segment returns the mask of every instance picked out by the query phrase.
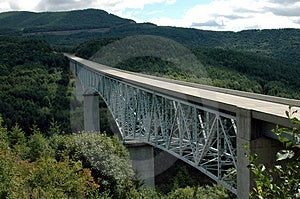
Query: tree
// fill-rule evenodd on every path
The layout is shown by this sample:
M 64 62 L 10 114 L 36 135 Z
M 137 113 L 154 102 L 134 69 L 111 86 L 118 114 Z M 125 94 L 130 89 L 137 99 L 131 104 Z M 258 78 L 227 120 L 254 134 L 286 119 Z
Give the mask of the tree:
M 254 175 L 254 180 L 255 184 L 251 193 L 250 198 L 257 198 L 261 199 L 266 198 L 274 198 L 278 199 L 285 198 L 300 198 L 300 156 L 295 154 L 299 154 L 300 144 L 300 120 L 293 115 L 298 111 L 292 111 L 292 107 L 290 106 L 288 111 L 285 112 L 290 121 L 293 127 L 291 128 L 281 128 L 277 126 L 273 132 L 277 135 L 279 140 L 283 145 L 283 149 L 277 152 L 276 157 L 276 163 L 272 168 L 268 168 L 263 164 L 257 164 L 256 161 L 258 157 L 257 155 L 250 155 L 249 158 L 250 164 L 250 168 Z
M 77 147 L 80 151 L 81 157 L 83 160 L 84 166 L 91 168 L 94 177 L 103 179 L 101 180 L 102 191 L 109 190 L 111 195 L 117 198 L 121 198 L 125 196 L 126 190 L 128 190 L 133 186 L 132 181 L 134 178 L 134 174 L 130 162 L 129 158 L 129 154 L 125 147 L 121 143 L 117 137 L 118 136 L 109 137 L 104 134 L 89 132 L 85 133 L 76 134 L 74 138 Z
M 71 155 L 74 150 L 74 145 L 67 141 L 75 141 L 68 139 L 72 136 L 54 134 L 52 138 L 44 137 L 36 126 L 33 127 L 31 135 L 28 140 L 24 139 L 24 133 L 20 127 L 16 125 L 11 131 L 2 126 L 2 118 L 0 114 L 0 198 L 75 198 L 83 198 L 97 190 L 100 186 L 93 178 L 90 168 L 83 167 L 81 160 L 75 158 Z M 59 147 L 64 146 L 57 141 L 61 140 L 69 151 Z M 55 154 L 56 151 L 61 153 Z M 59 137 L 60 139 L 55 139 Z

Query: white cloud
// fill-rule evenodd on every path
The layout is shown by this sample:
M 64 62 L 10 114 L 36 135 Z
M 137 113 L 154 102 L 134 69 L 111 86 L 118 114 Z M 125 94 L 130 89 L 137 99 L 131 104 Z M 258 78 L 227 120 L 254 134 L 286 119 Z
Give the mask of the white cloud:
M 0 12 L 7 11 L 19 10 L 30 11 L 35 11 L 34 8 L 40 1 L 41 0 L 0 0 Z
M 300 28 L 300 0 L 289 0 L 283 1 L 284 3 L 280 0 L 213 0 L 211 3 L 204 5 L 199 4 L 188 10 L 181 19 L 159 18 L 149 20 L 158 24 L 159 25 L 166 25 L 177 26 L 192 27 L 201 29 L 218 30 L 228 30 L 237 31 L 245 29 L 290 28 Z
M 164 12 L 163 10 L 154 10 L 152 11 L 147 13 L 147 15 L 149 15 L 160 14 Z
M 230 30 L 237 31 L 252 28 L 262 29 L 269 28 L 300 28 L 300 0 L 216 0 L 212 0 L 207 4 L 199 4 L 187 10 L 183 16 L 178 16 L 174 17 L 164 16 L 162 10 L 168 9 L 168 6 L 178 3 L 180 1 L 172 0 L 140 0 L 136 1 L 130 0 L 0 0 L 0 12 L 12 10 L 47 11 L 69 10 L 91 8 L 101 9 L 119 16 L 132 19 L 138 22 L 144 22 L 142 17 L 148 17 L 152 14 L 160 14 L 162 16 L 146 20 L 159 25 L 189 27 L 214 30 Z M 145 10 L 145 5 L 156 4 L 163 7 L 156 7 L 154 11 Z M 177 12 L 175 9 L 173 13 Z
M 166 4 L 171 5 L 176 3 L 176 0 L 166 0 Z
M 11 10 L 10 7 L 9 3 L 4 1 L 0 1 L 0 12 Z
M 136 1 L 130 0 L 96 0 L 93 4 L 94 7 L 105 10 L 105 11 L 110 12 L 119 16 L 124 17 L 125 14 L 128 18 L 128 12 L 126 13 L 127 8 L 128 9 L 143 10 L 145 5 L 149 4 L 160 3 L 165 3 L 174 2 L 174 0 L 140 0 Z

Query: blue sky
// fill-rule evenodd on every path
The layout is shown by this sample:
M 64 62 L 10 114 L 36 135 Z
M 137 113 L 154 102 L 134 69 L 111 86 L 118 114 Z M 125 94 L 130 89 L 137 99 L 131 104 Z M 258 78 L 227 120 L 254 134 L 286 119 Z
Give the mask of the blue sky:
M 181 17 L 179 16 L 183 16 L 185 12 L 186 12 L 191 8 L 199 4 L 199 0 L 190 0 L 186 1 L 180 0 L 182 1 L 177 1 L 173 3 L 163 3 L 165 4 L 160 3 L 146 4 L 142 10 L 135 15 L 133 15 L 137 18 L 144 20 L 144 21 L 151 20 L 151 18 L 158 18 L 164 16 L 165 16 L 176 19 Z M 211 1 L 207 0 L 205 1 L 201 1 L 201 4 L 209 3 Z
M 15 10 L 23 10 L 39 12 L 44 11 L 57 11 L 92 8 L 101 9 L 118 16 L 135 20 L 137 22 L 151 22 L 158 25 L 184 27 L 210 30 L 225 31 L 239 31 L 247 29 L 293 28 L 300 28 L 300 0 L 0 0 L 0 12 Z

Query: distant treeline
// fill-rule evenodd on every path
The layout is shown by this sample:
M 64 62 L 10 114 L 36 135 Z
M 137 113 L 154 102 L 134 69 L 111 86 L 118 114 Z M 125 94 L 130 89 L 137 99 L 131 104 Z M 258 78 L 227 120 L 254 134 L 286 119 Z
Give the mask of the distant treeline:
M 173 175 L 167 175 L 171 183 L 160 187 L 160 192 L 152 188 L 143 187 L 143 182 L 139 180 L 139 176 L 135 176 L 129 160 L 129 153 L 117 137 L 99 133 L 85 132 L 73 134 L 70 125 L 70 107 L 78 107 L 81 103 L 73 100 L 73 90 L 71 86 L 74 82 L 70 74 L 68 60 L 52 46 L 42 40 L 11 37 L 0 37 L 0 198 L 121 198 L 158 198 L 162 199 L 183 198 L 232 198 L 232 194 L 220 185 L 200 186 L 199 177 L 195 172 L 191 173 L 186 167 L 176 165 Z M 157 67 L 172 63 L 162 62 L 157 58 L 147 57 L 151 62 L 163 63 Z M 103 102 L 99 103 L 101 118 L 106 115 Z M 114 38 L 99 42 L 104 45 L 115 40 Z M 107 122 L 101 122 L 102 128 L 109 128 Z
M 174 62 L 165 60 L 160 57 L 146 56 L 142 56 L 132 57 L 117 64 L 115 67 L 126 70 L 165 77 L 180 80 L 211 85 L 226 88 L 269 95 L 289 98 L 300 99 L 300 94 L 298 77 L 300 74 L 300 64 L 295 64 L 257 55 L 256 53 L 251 53 L 219 48 L 191 48 L 190 50 L 196 57 L 204 69 L 207 74 L 203 75 L 203 71 L 194 66 L 188 65 L 179 67 Z M 94 39 L 83 43 L 75 49 L 76 54 L 84 58 L 92 57 L 100 49 L 113 42 L 123 38 L 112 38 Z M 128 44 L 128 49 L 133 48 Z
M 223 31 L 208 31 L 189 28 L 184 28 L 160 26 L 150 23 L 137 23 L 132 20 L 119 17 L 108 13 L 102 10 L 90 9 L 79 10 L 60 12 L 44 12 L 40 13 L 26 12 L 8 12 L 0 13 L 0 35 L 24 35 L 28 36 L 28 33 L 40 33 L 30 36 L 47 40 L 49 43 L 57 45 L 70 46 L 74 47 L 87 40 L 95 38 L 120 37 L 124 37 L 136 35 L 153 35 L 171 39 L 190 48 L 212 48 L 231 49 L 235 51 L 250 52 L 259 56 L 264 56 L 292 63 L 300 63 L 300 29 L 282 29 L 260 30 L 247 30 L 239 32 Z M 93 32 L 87 29 L 96 29 L 98 28 L 106 28 L 106 31 Z M 66 31 L 66 34 L 55 34 L 55 31 Z M 82 30 L 82 32 L 69 33 L 70 30 Z M 49 32 L 44 35 L 43 32 Z

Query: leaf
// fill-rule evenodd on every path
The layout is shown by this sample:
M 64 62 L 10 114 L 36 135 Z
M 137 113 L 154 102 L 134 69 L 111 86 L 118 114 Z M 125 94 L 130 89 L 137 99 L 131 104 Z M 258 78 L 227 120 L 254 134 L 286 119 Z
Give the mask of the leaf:
M 291 141 L 287 141 L 289 142 L 286 142 L 285 146 L 286 144 L 286 148 L 288 148 L 292 146 L 293 144 L 293 142 Z
M 280 161 L 283 160 L 290 158 L 289 159 L 293 157 L 294 156 L 294 152 L 291 150 L 283 150 L 279 151 L 276 155 L 276 161 Z

